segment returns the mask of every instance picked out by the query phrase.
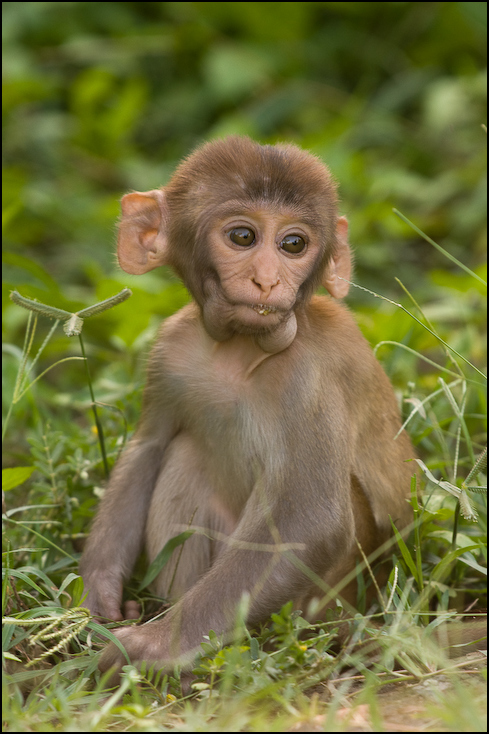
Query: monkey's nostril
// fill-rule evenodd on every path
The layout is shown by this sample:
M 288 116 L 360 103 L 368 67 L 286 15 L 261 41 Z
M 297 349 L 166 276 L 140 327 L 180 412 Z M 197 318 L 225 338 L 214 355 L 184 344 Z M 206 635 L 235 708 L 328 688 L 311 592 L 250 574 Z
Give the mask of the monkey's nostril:
M 280 284 L 280 280 L 278 277 L 272 282 L 262 282 L 266 279 L 258 279 L 254 277 L 251 281 L 258 287 L 265 297 L 269 296 L 273 288 Z

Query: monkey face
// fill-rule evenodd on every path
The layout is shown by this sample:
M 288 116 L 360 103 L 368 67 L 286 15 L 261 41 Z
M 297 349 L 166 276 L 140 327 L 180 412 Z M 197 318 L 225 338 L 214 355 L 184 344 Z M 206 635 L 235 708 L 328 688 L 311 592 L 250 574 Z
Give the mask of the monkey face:
M 265 352 L 275 353 L 288 347 L 296 336 L 296 310 L 306 305 L 321 282 L 334 297 L 344 297 L 348 289 L 346 282 L 351 273 L 346 220 L 337 214 L 336 187 L 327 168 L 315 157 L 293 146 L 261 146 L 246 138 L 233 137 L 205 145 L 181 164 L 166 187 L 148 192 L 133 192 L 123 197 L 118 243 L 119 262 L 127 272 L 139 274 L 161 265 L 170 265 L 182 279 L 200 307 L 206 332 L 217 341 L 224 341 L 236 334 L 252 335 Z
M 292 314 L 300 297 L 300 288 L 310 275 L 321 255 L 320 242 L 313 228 L 303 223 L 284 209 L 275 211 L 266 208 L 246 207 L 237 202 L 230 205 L 226 214 L 220 216 L 210 230 L 208 237 L 209 254 L 212 265 L 205 289 L 204 306 L 205 325 L 210 334 L 216 337 L 233 332 L 261 336 L 280 331 L 288 324 L 286 331 L 289 338 L 296 335 L 290 324 L 296 321 Z

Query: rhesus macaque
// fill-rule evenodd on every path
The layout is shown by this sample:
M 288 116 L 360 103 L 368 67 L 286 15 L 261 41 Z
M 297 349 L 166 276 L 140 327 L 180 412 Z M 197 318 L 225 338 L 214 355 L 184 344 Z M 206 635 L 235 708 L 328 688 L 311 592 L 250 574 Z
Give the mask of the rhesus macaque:
M 121 621 L 122 585 L 144 545 L 151 562 L 167 541 L 191 525 L 200 529 L 176 551 L 153 585 L 160 596 L 178 600 L 167 616 L 142 626 L 121 629 L 117 634 L 133 661 L 156 661 L 162 666 L 191 655 L 211 628 L 218 634 L 232 630 L 243 594 L 248 594 L 248 623 L 261 622 L 290 599 L 305 612 L 310 600 L 337 584 L 354 568 L 358 555 L 357 539 L 367 556 L 390 536 L 390 516 L 400 529 L 411 521 L 409 498 L 413 450 L 406 433 L 394 439 L 401 425 L 393 389 L 347 309 L 336 301 L 347 295 L 351 265 L 346 218 L 338 216 L 336 186 L 327 168 L 316 157 L 292 145 L 262 146 L 246 138 L 232 137 L 203 145 L 179 166 L 167 187 L 123 196 L 117 255 L 123 270 L 136 275 L 170 264 L 190 291 L 195 301 L 164 322 L 150 359 L 142 418 L 136 433 L 116 465 L 80 564 L 88 593 L 87 605 L 95 615 Z M 125 661 L 113 643 L 103 652 L 102 669 Z M 342 593 L 354 604 L 356 591 L 351 584 Z M 333 298 L 312 295 L 323 284 Z M 128 617 L 135 616 L 134 602 L 126 607 Z M 322 591 L 313 581 L 323 579 Z

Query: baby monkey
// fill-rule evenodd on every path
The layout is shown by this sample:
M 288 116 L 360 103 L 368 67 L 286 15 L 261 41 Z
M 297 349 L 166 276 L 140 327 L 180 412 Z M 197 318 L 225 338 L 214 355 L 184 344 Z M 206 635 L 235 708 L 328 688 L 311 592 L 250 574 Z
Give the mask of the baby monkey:
M 150 563 L 168 541 L 190 525 L 197 529 L 162 570 L 153 586 L 158 595 L 177 601 L 166 616 L 142 626 L 126 627 L 116 632 L 132 661 L 155 661 L 162 667 L 190 658 L 210 629 L 222 634 L 232 630 L 242 598 L 246 595 L 248 624 L 260 623 L 289 600 L 305 612 L 313 597 L 328 602 L 358 559 L 357 540 L 367 556 L 391 536 L 391 517 L 399 529 L 411 522 L 409 498 L 414 451 L 404 431 L 395 439 L 401 424 L 393 389 L 347 309 L 337 301 L 347 295 L 351 269 L 347 219 L 339 215 L 336 186 L 328 169 L 314 156 L 292 145 L 263 145 L 235 136 L 203 145 L 179 165 L 167 187 L 123 196 L 117 256 L 124 271 L 137 275 L 166 264 L 178 273 L 194 300 L 164 322 L 150 357 L 141 419 L 136 432 L 115 467 L 84 552 L 81 567 L 88 595 L 86 604 L 94 615 L 120 621 L 123 583 L 144 546 Z M 126 664 L 116 645 L 109 644 L 102 658 L 101 669 Z M 340 591 L 345 599 L 355 605 L 356 587 L 352 582 Z M 135 616 L 134 602 L 126 605 L 126 617 Z M 331 296 L 313 295 L 321 285 Z

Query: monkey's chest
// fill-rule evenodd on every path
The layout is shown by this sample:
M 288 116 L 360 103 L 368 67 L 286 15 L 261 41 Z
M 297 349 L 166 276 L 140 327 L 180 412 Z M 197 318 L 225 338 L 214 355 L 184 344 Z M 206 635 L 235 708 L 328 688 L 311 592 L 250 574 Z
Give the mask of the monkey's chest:
M 241 383 L 235 380 L 228 374 L 211 370 L 202 365 L 202 369 L 196 374 L 172 374 L 171 381 L 175 414 L 182 429 L 188 431 L 197 436 L 204 436 L 210 439 L 221 440 L 223 436 L 238 433 L 247 415 L 249 421 L 253 412 L 250 394 Z
M 261 454 L 259 437 L 267 421 L 267 397 L 260 388 L 260 371 L 263 375 L 267 355 L 250 343 L 249 338 L 237 336 L 222 345 L 213 342 L 211 347 L 195 350 L 192 363 L 178 359 L 170 360 L 167 366 L 166 373 L 173 404 L 172 409 L 180 430 L 187 432 L 210 454 L 230 453 L 236 458 Z
M 235 335 L 226 342 L 218 343 L 210 339 L 205 333 L 199 334 L 191 354 L 180 354 L 181 349 L 167 350 L 165 369 L 166 376 L 171 385 L 169 393 L 178 405 L 179 413 L 187 417 L 187 423 L 206 424 L 209 429 L 218 423 L 234 425 L 240 414 L 252 411 L 252 405 L 256 400 L 261 378 L 269 365 L 264 363 L 271 357 L 254 344 L 252 338 L 242 335 Z
M 175 412 L 177 419 L 178 440 L 184 439 L 191 455 L 201 468 L 204 485 L 210 487 L 217 497 L 226 498 L 227 508 L 238 516 L 242 509 L 267 461 L 266 442 L 263 438 L 263 422 L 259 421 L 253 402 L 239 384 L 215 374 L 209 375 L 203 371 L 201 380 L 185 379 L 182 375 L 174 377 L 175 395 Z

